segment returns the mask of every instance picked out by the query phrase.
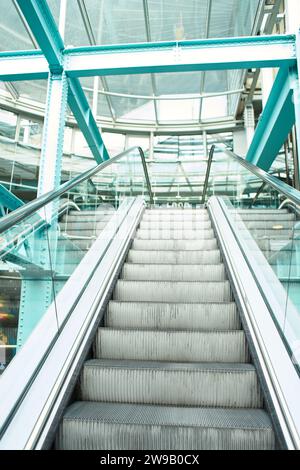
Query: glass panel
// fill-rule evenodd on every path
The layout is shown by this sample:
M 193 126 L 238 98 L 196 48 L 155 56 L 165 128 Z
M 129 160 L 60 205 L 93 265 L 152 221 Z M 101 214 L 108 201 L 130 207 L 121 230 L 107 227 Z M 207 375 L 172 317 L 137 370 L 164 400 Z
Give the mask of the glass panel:
M 40 154 L 40 149 L 36 147 L 33 147 L 28 144 L 20 143 L 13 140 L 10 140 L 4 137 L 0 137 L 0 183 L 7 189 L 20 199 L 25 202 L 32 200 L 36 196 Z M 31 138 L 34 139 L 40 136 L 38 128 L 36 128 L 37 134 L 32 134 Z
M 19 140 L 25 144 L 37 146 L 41 147 L 42 139 L 43 126 L 41 122 L 38 122 L 27 119 L 21 119 L 20 122 L 20 129 Z
M 215 153 L 212 165 L 207 198 L 212 194 L 224 196 L 224 200 L 229 210 L 234 230 L 239 236 L 250 255 L 250 263 L 255 276 L 272 306 L 274 319 L 286 343 L 287 347 L 295 365 L 299 368 L 300 362 L 300 298 L 299 294 L 300 276 L 300 235 L 299 231 L 300 223 L 300 208 L 286 198 L 283 194 L 264 182 L 220 149 Z
M 90 43 L 84 24 L 77 1 L 75 0 L 67 0 L 67 12 L 65 30 L 65 43 L 66 47 L 73 47 L 86 45 L 90 45 Z
M 200 94 L 201 72 L 186 72 L 184 73 L 168 73 L 156 74 L 155 78 L 157 93 L 158 96 L 165 95 L 171 95 L 196 94 Z
M 206 28 L 209 0 L 203 0 L 200 2 L 197 0 L 191 0 L 187 2 L 184 0 L 167 0 L 162 2 L 159 0 L 148 0 L 151 37 L 152 41 L 164 41 L 196 39 L 200 39 L 206 37 Z
M 105 228 L 126 196 L 143 195 L 148 199 L 143 168 L 139 152 L 134 150 L 87 180 L 76 185 L 61 197 L 9 229 L 0 234 L 0 371 L 3 372 L 16 353 L 20 349 L 55 298 L 79 264 L 84 268 L 86 260 L 85 255 L 93 246 L 95 241 L 100 235 L 106 239 L 114 236 L 112 229 Z M 58 331 L 59 326 L 57 311 L 52 320 Z M 82 173 L 82 157 L 78 162 L 77 172 Z M 92 274 L 86 265 L 87 280 Z M 74 168 L 74 162 L 72 157 L 71 167 Z M 63 316 L 64 312 L 58 312 Z M 67 167 L 64 163 L 65 172 Z
M 20 50 L 35 49 L 23 23 L 22 22 L 12 1 L 0 0 L 0 10 L 2 13 L 0 17 L 0 51 L 9 51 Z
M 203 100 L 201 116 L 201 120 L 212 119 L 219 117 L 226 117 L 228 113 L 227 99 L 227 95 L 222 95 L 220 96 L 205 98 Z
M 158 119 L 161 123 L 165 122 L 180 121 L 186 120 L 187 121 L 199 121 L 200 101 L 199 99 L 193 99 L 179 100 L 173 99 L 175 100 L 162 100 L 158 101 Z
M 126 43 L 147 42 L 143 4 L 140 0 L 115 0 L 112 2 L 109 0 L 85 0 L 87 10 L 94 34 L 95 39 L 97 44 L 115 44 Z
M 118 119 L 124 121 L 155 121 L 155 112 L 154 105 L 153 101 L 135 98 L 127 98 L 113 97 L 112 95 L 111 99 L 112 105 Z
M 17 122 L 17 117 L 15 114 L 5 110 L 0 110 L 0 136 L 3 137 L 1 136 L 11 139 L 15 139 L 16 126 Z
M 16 89 L 19 95 L 22 99 L 26 99 L 32 101 L 38 102 L 44 105 L 46 103 L 47 89 L 47 80 L 31 80 L 29 81 L 23 81 L 13 82 L 14 86 Z
M 209 26 L 209 33 L 208 37 L 212 38 L 223 37 L 234 37 L 251 35 L 259 4 L 259 0 L 243 0 L 242 2 L 239 0 L 227 0 L 225 4 L 223 0 L 213 0 L 212 4 L 211 15 Z
M 105 145 L 111 157 L 116 155 L 120 153 L 125 150 L 125 135 L 116 133 L 103 132 L 102 135 Z M 131 145 L 127 147 L 129 148 Z

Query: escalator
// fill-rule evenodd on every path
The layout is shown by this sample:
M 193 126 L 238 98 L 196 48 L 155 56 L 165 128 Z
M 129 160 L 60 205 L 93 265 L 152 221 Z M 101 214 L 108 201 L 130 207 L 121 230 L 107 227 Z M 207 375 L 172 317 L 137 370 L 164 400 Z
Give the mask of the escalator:
M 251 360 L 245 336 L 207 210 L 153 210 L 145 211 L 107 309 L 103 326 L 97 330 L 94 346 L 94 357 L 85 362 L 79 382 L 78 398 L 65 412 L 56 442 L 56 449 L 272 449 L 275 445 L 275 437 L 270 418 L 264 409 L 263 396 L 255 368 Z
M 2 261 L 21 282 L 17 349 L 1 376 L 0 395 L 0 449 L 103 449 L 107 450 L 136 449 L 300 449 L 300 409 L 298 402 L 300 390 L 298 344 L 300 329 L 297 298 L 291 289 L 298 277 L 297 213 L 281 206 L 287 197 L 300 205 L 298 192 L 231 154 L 239 186 L 229 197 L 212 196 L 208 177 L 206 204 L 185 208 L 155 206 L 146 163 L 141 149 L 131 149 L 16 211 L 0 220 Z M 81 207 L 72 198 L 76 185 L 89 178 L 106 186 L 105 192 L 98 201 L 85 195 Z M 266 185 L 260 196 L 249 200 L 249 184 L 260 187 L 264 181 Z M 68 206 L 62 217 L 57 217 L 56 206 L 67 198 Z M 40 303 L 30 304 L 26 292 L 40 292 Z M 43 257 L 33 258 L 34 247 Z

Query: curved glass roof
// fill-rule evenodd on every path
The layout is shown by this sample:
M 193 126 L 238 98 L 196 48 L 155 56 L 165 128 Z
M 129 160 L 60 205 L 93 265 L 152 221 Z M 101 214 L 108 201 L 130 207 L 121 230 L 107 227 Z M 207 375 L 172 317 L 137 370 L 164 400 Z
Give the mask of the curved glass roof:
M 261 0 L 84 0 L 68 0 L 65 18 L 60 0 L 48 0 L 48 4 L 64 38 L 65 47 L 94 45 L 183 40 L 223 37 L 246 36 L 258 33 L 262 17 L 261 13 L 265 2 Z M 194 124 L 225 119 L 231 119 L 235 117 L 239 100 L 245 77 L 245 71 L 237 70 L 221 71 L 149 74 L 81 79 L 82 86 L 99 119 L 104 122 L 156 124 Z M 6 13 L 0 17 L 0 50 L 11 50 L 34 49 L 37 45 L 25 21 L 13 0 L 0 0 L 0 5 Z M 44 104 L 47 84 L 45 80 L 33 83 L 23 82 L 14 83 L 7 89 L 15 94 L 14 99 L 31 99 Z

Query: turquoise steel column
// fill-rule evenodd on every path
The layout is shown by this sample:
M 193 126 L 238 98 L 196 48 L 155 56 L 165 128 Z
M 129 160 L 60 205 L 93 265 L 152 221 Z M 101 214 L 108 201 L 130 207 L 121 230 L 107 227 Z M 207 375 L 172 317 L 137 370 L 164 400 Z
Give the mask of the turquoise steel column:
M 68 84 L 65 72 L 59 75 L 51 74 L 48 81 L 48 89 L 42 146 L 39 177 L 38 188 L 38 196 L 54 189 L 60 185 L 63 150 L 64 130 L 66 115 L 68 91 Z M 53 211 L 50 206 L 47 211 L 51 218 Z
M 56 259 L 58 242 L 57 213 L 58 201 L 50 204 L 39 215 L 49 223 L 48 230 L 39 231 L 35 233 L 30 241 L 34 256 L 34 262 L 44 268 L 44 274 L 37 276 L 30 267 L 21 273 L 22 283 L 17 343 L 18 348 L 22 346 L 52 301 L 54 289 L 53 280 L 56 269 Z M 64 129 L 67 104 L 68 84 L 65 72 L 61 74 L 49 74 L 48 89 L 40 167 L 38 187 L 38 195 L 43 194 L 60 186 L 63 149 Z
M 296 44 L 297 66 L 297 72 L 294 79 L 293 84 L 293 95 L 295 111 L 295 123 L 297 140 L 298 150 L 298 155 L 299 157 L 300 141 L 300 29 L 298 29 L 298 31 L 296 35 Z M 298 168 L 300 168 L 300 163 L 299 161 Z M 299 175 L 299 181 L 300 179 L 300 173 Z

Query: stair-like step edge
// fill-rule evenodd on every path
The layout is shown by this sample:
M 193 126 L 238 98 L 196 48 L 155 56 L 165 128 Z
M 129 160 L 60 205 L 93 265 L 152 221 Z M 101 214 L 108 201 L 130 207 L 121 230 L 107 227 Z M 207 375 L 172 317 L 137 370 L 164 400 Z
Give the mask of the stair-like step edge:
M 249 354 L 244 332 L 242 330 L 226 331 L 195 331 L 123 329 L 99 328 L 96 335 L 95 348 L 95 358 L 102 359 L 108 359 L 154 361 L 189 362 L 211 362 L 234 363 L 245 363 L 249 362 Z
M 125 280 L 148 281 L 222 281 L 226 279 L 225 269 L 223 264 L 215 264 L 211 265 L 207 264 L 198 265 L 190 264 L 186 265 L 150 264 L 139 264 L 125 263 L 122 269 L 121 278 Z
M 241 324 L 235 303 L 231 302 L 225 303 L 187 303 L 131 302 L 127 302 L 109 301 L 108 308 L 105 317 L 105 326 L 113 328 L 137 328 L 191 330 L 230 330 L 241 329 Z
M 141 301 L 162 302 L 196 303 L 209 302 L 226 302 L 231 301 L 231 290 L 229 281 L 201 282 L 187 282 L 175 281 L 171 282 L 163 281 L 136 281 L 118 280 L 113 295 L 113 300 L 124 301 L 132 301 L 137 302 Z
M 263 402 L 255 367 L 251 364 L 189 363 L 172 363 L 145 361 L 123 361 L 94 359 L 86 362 L 81 375 L 80 384 L 80 399 L 86 401 L 151 404 L 156 405 L 195 406 L 241 408 L 262 408 Z
M 263 410 L 236 409 L 192 408 L 106 403 L 82 402 L 76 402 L 67 409 L 60 427 L 56 442 L 56 449 L 107 450 L 122 450 L 126 449 L 143 450 L 211 450 L 270 450 L 275 448 L 275 437 L 269 417 Z
M 158 251 L 150 250 L 139 250 L 131 249 L 128 254 L 127 262 L 139 264 L 176 264 L 180 265 L 189 264 L 191 265 L 196 264 L 219 264 L 221 261 L 221 255 L 219 250 L 212 250 L 204 251 L 206 250 L 198 251 L 178 251 L 156 250 Z

